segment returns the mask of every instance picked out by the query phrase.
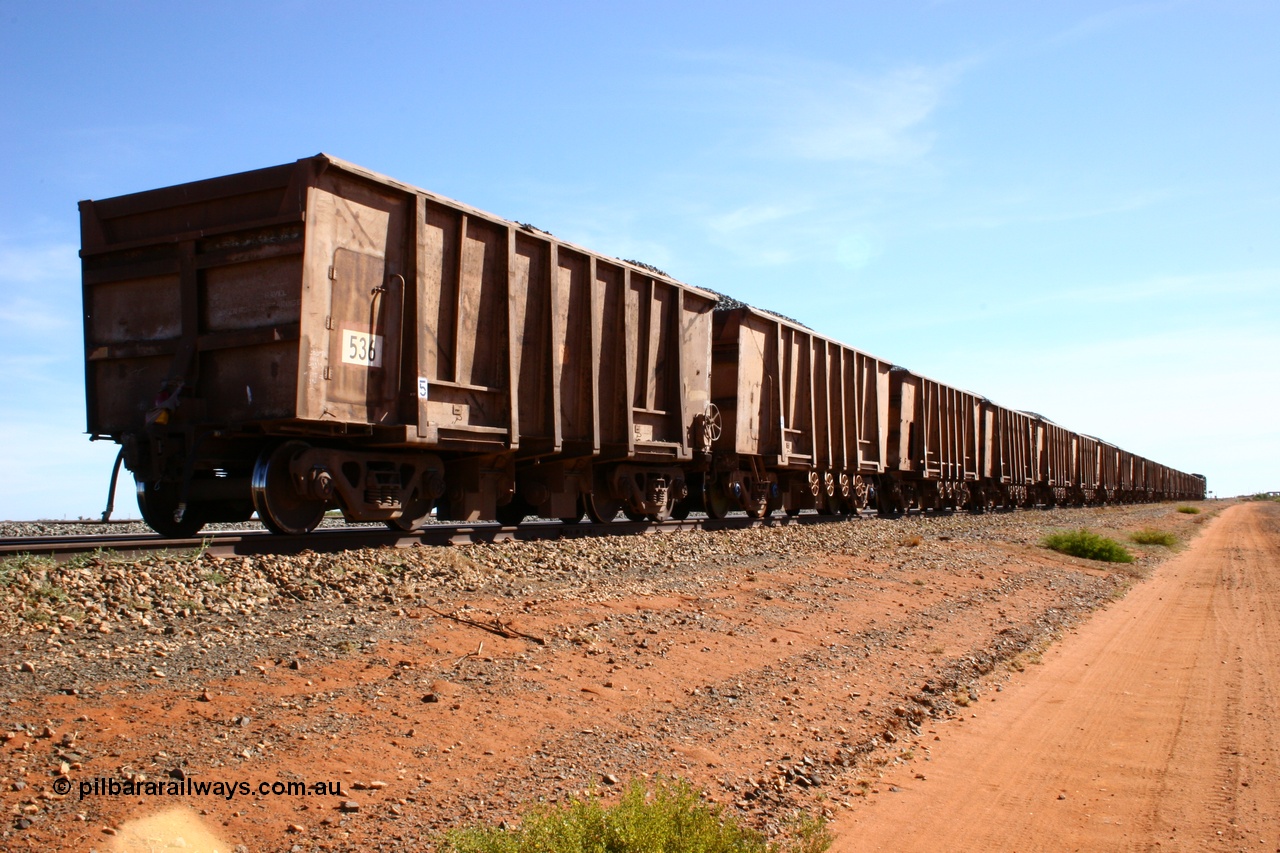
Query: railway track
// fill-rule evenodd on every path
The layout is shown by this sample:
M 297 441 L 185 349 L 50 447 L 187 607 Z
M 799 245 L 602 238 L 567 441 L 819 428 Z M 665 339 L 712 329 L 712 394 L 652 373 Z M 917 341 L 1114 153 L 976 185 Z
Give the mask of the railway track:
M 101 551 L 140 557 L 166 551 L 183 552 L 198 550 L 216 556 L 271 554 L 295 554 L 307 551 L 330 553 L 366 548 L 461 545 L 483 542 L 524 541 L 602 536 L 642 536 L 693 530 L 727 530 L 828 523 L 846 520 L 844 516 L 804 513 L 794 516 L 778 515 L 759 519 L 742 516 L 721 519 L 697 518 L 659 522 L 568 523 L 546 520 L 530 521 L 512 527 L 492 523 L 431 525 L 410 533 L 370 527 L 323 528 L 301 536 L 277 535 L 264 530 L 211 531 L 197 538 L 169 539 L 153 534 L 112 534 L 37 536 L 0 538 L 0 559 L 22 554 L 49 557 L 62 561 Z

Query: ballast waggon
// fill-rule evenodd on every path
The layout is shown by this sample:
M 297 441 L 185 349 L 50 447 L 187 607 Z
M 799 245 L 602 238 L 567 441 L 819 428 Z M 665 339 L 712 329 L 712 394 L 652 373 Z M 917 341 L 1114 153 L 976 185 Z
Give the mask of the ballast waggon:
M 275 533 L 305 534 L 332 508 L 350 520 L 411 529 L 428 518 L 518 523 L 529 514 L 575 522 L 680 518 L 690 514 L 847 513 L 873 505 L 884 515 L 915 509 L 986 509 L 1027 505 L 1204 497 L 1204 479 L 1157 465 L 1111 445 L 901 369 L 772 313 L 738 305 L 639 263 L 611 258 L 324 154 L 289 164 L 81 204 L 87 431 L 121 445 L 119 460 L 134 477 L 142 518 L 163 536 L 186 537 L 212 522 L 259 519 Z

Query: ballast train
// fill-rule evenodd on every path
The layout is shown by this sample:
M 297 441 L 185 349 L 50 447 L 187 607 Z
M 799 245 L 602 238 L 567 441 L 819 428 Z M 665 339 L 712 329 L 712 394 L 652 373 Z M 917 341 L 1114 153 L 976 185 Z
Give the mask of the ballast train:
M 136 480 L 140 513 L 162 536 L 190 536 L 207 523 L 259 519 L 278 534 L 308 533 L 332 507 L 349 519 L 411 529 L 433 512 L 443 519 L 518 521 L 529 515 L 575 521 L 680 518 L 697 509 L 717 518 L 737 509 L 753 516 L 810 509 L 835 515 L 873 505 L 883 514 L 948 507 L 958 509 L 1204 498 L 1205 478 L 1172 470 L 1102 441 L 889 364 L 776 315 L 742 306 L 725 309 L 717 294 L 684 284 L 644 265 L 604 256 L 331 157 L 320 155 L 270 168 L 80 204 L 88 432 L 121 444 L 120 458 Z

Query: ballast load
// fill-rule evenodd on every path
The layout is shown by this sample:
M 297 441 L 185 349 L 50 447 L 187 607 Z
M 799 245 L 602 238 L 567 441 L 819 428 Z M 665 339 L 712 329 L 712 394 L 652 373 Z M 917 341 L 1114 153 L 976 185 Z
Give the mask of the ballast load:
M 576 521 L 681 517 L 690 513 L 849 512 L 873 503 L 883 515 L 923 509 L 1203 498 L 1205 478 L 1169 469 L 1096 439 L 903 370 L 778 316 L 743 306 L 719 310 L 717 296 L 635 263 L 604 256 L 323 154 L 296 163 L 81 204 L 88 432 L 121 444 L 121 460 L 135 478 L 142 517 L 165 537 L 191 536 L 207 523 L 259 518 L 276 533 L 305 534 L 335 507 L 348 519 L 411 529 L 433 512 L 442 519 L 518 521 L 529 515 Z

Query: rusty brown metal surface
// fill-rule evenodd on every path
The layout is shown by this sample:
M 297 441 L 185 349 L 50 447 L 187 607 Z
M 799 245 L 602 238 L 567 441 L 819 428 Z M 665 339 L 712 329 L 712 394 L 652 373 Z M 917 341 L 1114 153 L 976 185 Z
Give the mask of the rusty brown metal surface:
M 204 524 L 278 512 L 275 528 L 302 529 L 335 505 L 350 519 L 410 527 L 434 508 L 449 518 L 518 520 L 524 516 L 663 519 L 690 512 L 853 511 L 879 493 L 881 510 L 1096 500 L 1098 494 L 1129 500 L 1202 493 L 1204 481 L 899 368 L 774 315 L 748 308 L 715 312 L 715 296 L 640 265 L 612 258 L 322 154 L 286 165 L 81 204 L 87 430 L 121 442 L 146 521 L 171 536 L 188 535 Z
M 646 510 L 681 476 L 668 466 L 690 461 L 695 450 L 692 425 L 709 403 L 711 296 L 702 291 L 323 155 L 288 165 L 81 205 L 88 431 L 125 442 L 129 469 L 146 482 L 170 482 L 151 501 L 152 514 L 178 508 L 192 492 L 207 499 L 214 476 L 247 482 L 266 437 L 337 438 L 360 447 L 446 454 L 451 515 L 489 519 L 516 495 L 528 466 L 552 457 L 564 464 L 530 479 L 529 494 L 567 517 L 578 514 L 580 496 L 594 487 L 591 466 L 567 464 L 573 459 L 657 464 L 633 473 L 647 494 L 632 503 Z M 341 507 L 354 518 L 397 520 L 422 509 L 425 490 L 407 482 L 390 490 L 373 457 L 357 458 Z M 354 507 L 346 498 L 377 475 L 376 498 Z M 238 515 L 220 501 L 207 512 Z
M 890 468 L 899 471 L 908 472 L 922 479 L 955 483 L 976 480 L 979 473 L 978 447 L 981 416 L 981 397 L 899 368 L 891 373 L 890 398 Z
M 1032 419 L 1027 413 L 1011 410 L 984 399 L 981 403 L 981 476 L 1005 486 L 1026 488 L 1036 482 L 1033 465 L 1035 429 Z
M 730 473 L 740 481 L 764 475 L 782 491 L 781 503 L 789 509 L 811 506 L 849 510 L 866 505 L 866 486 L 884 470 L 888 439 L 888 363 L 822 336 L 775 315 L 744 307 L 715 313 L 712 397 L 723 426 L 715 447 L 717 469 L 735 467 L 743 471 Z M 748 471 L 750 459 L 760 462 L 764 471 Z M 809 489 L 812 500 L 800 494 Z

